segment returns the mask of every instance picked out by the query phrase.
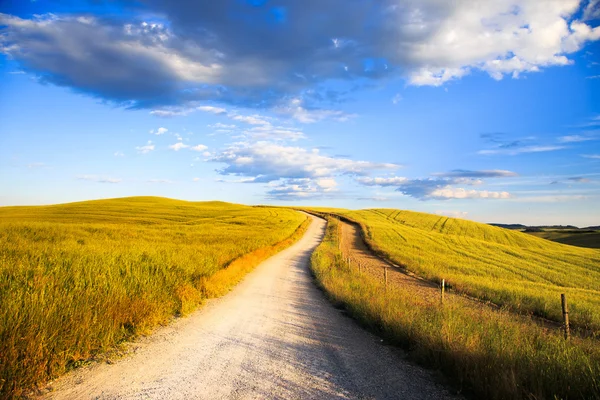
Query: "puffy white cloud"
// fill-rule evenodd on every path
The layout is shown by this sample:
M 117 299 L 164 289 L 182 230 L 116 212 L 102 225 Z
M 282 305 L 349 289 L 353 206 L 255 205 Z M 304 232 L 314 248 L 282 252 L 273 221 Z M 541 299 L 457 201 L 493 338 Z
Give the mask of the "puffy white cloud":
M 256 177 L 265 182 L 272 181 L 282 178 L 319 178 L 342 174 L 362 175 L 374 170 L 389 169 L 397 169 L 399 165 L 388 163 L 375 163 L 364 161 L 356 161 L 345 158 L 336 158 L 322 155 L 318 149 L 306 149 L 301 147 L 287 146 L 270 142 L 260 142 L 253 143 L 244 142 L 235 144 L 213 158 L 212 161 L 225 163 L 228 165 L 220 172 L 225 175 L 231 174 L 235 175 Z
M 178 142 L 174 144 L 168 146 L 168 148 L 174 150 L 174 151 L 178 151 L 182 149 L 189 148 L 190 146 L 182 142 Z
M 205 145 L 200 144 L 196 145 L 189 148 L 193 151 L 200 152 L 204 152 L 204 151 L 209 148 Z
M 159 127 L 159 128 L 155 130 L 151 130 L 150 133 L 153 134 L 158 135 L 162 135 L 168 132 L 168 129 L 163 127 Z
M 218 171 L 223 175 L 231 175 L 243 177 L 243 183 L 266 183 L 271 185 L 267 195 L 271 198 L 286 199 L 313 197 L 326 195 L 336 191 L 337 183 L 334 177 L 342 175 L 352 175 L 356 176 L 365 175 L 375 170 L 397 169 L 399 165 L 388 163 L 376 163 L 364 161 L 356 161 L 346 158 L 336 158 L 321 154 L 318 149 L 310 149 L 294 146 L 287 146 L 272 142 L 259 141 L 250 143 L 246 142 L 236 143 L 218 154 L 212 156 L 211 161 L 227 164 L 224 168 Z

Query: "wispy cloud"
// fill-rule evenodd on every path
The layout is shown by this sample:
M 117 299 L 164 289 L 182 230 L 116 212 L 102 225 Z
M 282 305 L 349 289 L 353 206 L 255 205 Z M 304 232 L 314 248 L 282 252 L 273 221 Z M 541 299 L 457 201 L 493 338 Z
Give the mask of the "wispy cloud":
M 502 148 L 490 149 L 486 149 L 476 152 L 481 155 L 516 155 L 530 153 L 535 153 L 548 152 L 562 150 L 567 148 L 566 146 L 558 145 L 534 145 L 530 146 L 527 146 L 510 149 Z
M 124 157 L 125 155 L 124 153 L 120 151 L 117 151 L 113 153 L 114 157 Z
M 581 155 L 581 157 L 592 159 L 600 159 L 600 154 L 587 154 L 585 155 Z
M 146 181 L 147 183 L 160 184 L 173 184 L 174 182 L 174 181 L 166 179 L 150 179 Z
M 168 146 L 168 148 L 175 151 L 180 151 L 178 150 L 189 148 L 190 146 L 182 142 L 178 142 L 174 144 Z
M 566 179 L 570 180 L 568 181 L 579 183 L 588 183 L 592 181 L 588 178 L 582 177 L 570 177 Z
M 511 177 L 515 177 L 519 175 L 514 172 L 506 170 L 476 170 L 478 171 L 457 169 L 449 172 L 439 173 L 434 173 L 431 175 L 440 177 L 459 178 L 490 178 Z
M 461 218 L 463 219 L 467 217 L 469 213 L 465 211 L 451 210 L 438 210 L 433 212 L 436 214 L 441 215 L 442 215 L 454 218 Z
M 570 135 L 559 137 L 558 140 L 561 143 L 575 143 L 588 141 L 597 140 L 597 137 L 580 135 L 576 134 L 578 135 Z
M 89 181 L 100 183 L 109 183 L 114 184 L 123 182 L 122 181 L 122 179 L 118 178 L 114 178 L 95 175 L 78 175 L 76 178 L 80 180 L 84 180 Z
M 139 146 L 135 148 L 139 154 L 147 154 L 155 150 L 155 146 L 152 141 L 148 141 L 146 145 L 142 146 Z

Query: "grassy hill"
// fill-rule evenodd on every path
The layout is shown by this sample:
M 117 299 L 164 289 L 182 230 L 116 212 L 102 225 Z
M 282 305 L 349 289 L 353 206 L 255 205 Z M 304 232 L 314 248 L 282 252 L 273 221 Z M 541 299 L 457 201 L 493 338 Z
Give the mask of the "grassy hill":
M 303 215 L 288 209 L 244 206 L 219 202 L 198 203 L 151 197 L 129 198 L 91 201 L 49 206 L 0 208 L 0 391 L 0 397 L 17 394 L 22 390 L 63 372 L 71 366 L 130 337 L 192 310 L 205 298 L 220 294 L 239 281 L 244 273 L 289 242 L 305 219 Z
M 560 293 L 567 293 L 570 305 L 570 320 L 575 325 L 600 332 L 600 290 L 597 285 L 600 280 L 600 250 L 568 246 L 538 238 L 528 234 L 469 221 L 421 213 L 389 209 L 377 209 L 356 211 L 327 209 L 318 209 L 347 217 L 360 223 L 366 233 L 366 239 L 372 248 L 392 261 L 432 281 L 447 280 L 456 290 L 526 313 L 532 313 L 561 322 Z

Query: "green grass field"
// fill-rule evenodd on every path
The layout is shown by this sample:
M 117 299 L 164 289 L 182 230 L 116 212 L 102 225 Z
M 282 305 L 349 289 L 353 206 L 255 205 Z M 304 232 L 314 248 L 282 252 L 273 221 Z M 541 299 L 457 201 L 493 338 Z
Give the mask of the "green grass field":
M 571 324 L 600 333 L 600 250 L 574 247 L 556 243 L 518 232 L 469 221 L 421 213 L 388 209 L 380 209 L 353 211 L 336 209 L 315 209 L 347 217 L 361 224 L 368 243 L 374 250 L 390 260 L 427 279 L 438 282 L 443 279 L 449 282 L 455 290 L 525 313 L 531 313 L 557 321 L 562 321 L 560 294 L 565 292 L 569 299 Z
M 306 226 L 306 217 L 289 209 L 245 206 L 216 202 L 195 203 L 161 198 L 139 197 L 34 207 L 0 207 L 0 360 L 0 397 L 17 395 L 23 390 L 58 375 L 74 365 L 127 339 L 192 310 L 206 298 L 220 294 L 239 281 L 244 273 L 302 233 L 300 227 Z
M 407 349 L 411 358 L 423 364 L 444 372 L 454 386 L 480 399 L 600 399 L 600 349 L 597 339 L 584 339 L 575 337 L 566 342 L 561 333 L 553 329 L 546 330 L 535 324 L 527 317 L 469 302 L 432 303 L 421 298 L 415 288 L 389 286 L 385 290 L 381 277 L 359 271 L 356 265 L 348 266 L 338 247 L 337 219 L 330 219 L 325 239 L 312 256 L 311 267 L 318 281 L 333 302 L 343 307 L 361 323 L 390 341 Z M 351 215 L 366 215 L 365 220 L 374 221 L 369 213 L 358 212 Z M 380 221 L 384 228 L 395 223 Z M 411 217 L 404 215 L 404 221 Z M 466 242 L 472 239 L 462 238 Z
M 525 232 L 528 234 L 556 242 L 573 246 L 600 249 L 600 231 L 570 230 L 544 230 L 541 232 Z

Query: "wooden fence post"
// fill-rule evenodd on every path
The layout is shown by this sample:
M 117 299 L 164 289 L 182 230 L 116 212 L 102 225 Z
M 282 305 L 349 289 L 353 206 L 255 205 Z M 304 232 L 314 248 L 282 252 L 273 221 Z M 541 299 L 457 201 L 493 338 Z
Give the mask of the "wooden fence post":
M 442 279 L 440 287 L 441 293 L 441 301 L 442 305 L 444 303 L 445 285 L 445 279 Z
M 561 300 L 563 317 L 564 327 L 564 332 L 565 340 L 568 340 L 570 337 L 569 316 L 568 318 L 568 305 L 566 295 L 565 293 L 561 294 Z
M 384 284 L 386 292 L 387 290 L 387 284 L 388 280 L 387 277 L 387 271 L 388 267 L 386 265 L 384 268 Z

